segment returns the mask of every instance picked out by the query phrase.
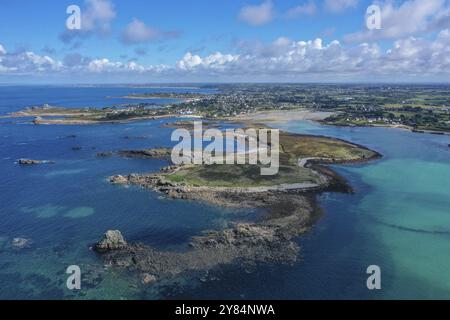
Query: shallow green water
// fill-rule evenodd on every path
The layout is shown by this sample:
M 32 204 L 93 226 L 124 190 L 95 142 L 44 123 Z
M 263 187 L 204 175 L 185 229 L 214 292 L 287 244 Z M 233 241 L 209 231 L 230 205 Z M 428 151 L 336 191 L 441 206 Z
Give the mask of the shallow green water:
M 341 137 L 367 146 L 381 152 L 385 156 L 382 160 L 365 165 L 338 167 L 338 171 L 350 180 L 356 191 L 355 196 L 333 195 L 331 200 L 324 199 L 322 203 L 329 213 L 324 223 L 350 215 L 350 223 L 354 223 L 352 245 L 347 248 L 343 247 L 343 252 L 350 255 L 360 241 L 365 246 L 357 251 L 361 254 L 360 260 L 379 265 L 382 270 L 383 287 L 378 297 L 391 298 L 450 298 L 450 152 L 448 136 L 422 135 L 402 130 L 381 128 L 341 128 L 322 126 L 311 123 L 290 123 L 285 128 L 291 130 Z M 367 292 L 363 297 L 372 297 Z M 334 201 L 341 201 L 339 207 Z M 350 202 L 342 206 L 345 201 Z

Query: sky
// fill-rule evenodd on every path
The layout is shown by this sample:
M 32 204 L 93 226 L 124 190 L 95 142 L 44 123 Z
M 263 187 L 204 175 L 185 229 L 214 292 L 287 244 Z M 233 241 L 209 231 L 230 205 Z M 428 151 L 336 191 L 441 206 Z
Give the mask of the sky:
M 168 0 L 161 1 L 127 0 L 0 0 L 0 83 L 131 83 L 192 82 L 444 82 L 450 82 L 450 0 L 410 0 L 404 1 L 386 0 L 376 1 L 354 0 Z M 73 4 L 80 8 L 80 29 L 69 29 L 66 22 L 75 23 L 73 11 L 67 13 L 67 8 Z M 380 21 L 378 28 L 368 28 L 368 22 Z M 366 12 L 374 4 L 379 11 L 379 20 L 375 11 Z

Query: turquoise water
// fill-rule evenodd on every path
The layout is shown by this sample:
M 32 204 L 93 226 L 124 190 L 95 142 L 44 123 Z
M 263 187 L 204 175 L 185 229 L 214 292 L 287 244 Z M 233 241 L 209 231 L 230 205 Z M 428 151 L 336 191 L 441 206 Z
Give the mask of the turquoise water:
M 328 193 L 318 197 L 326 214 L 309 234 L 299 239 L 302 261 L 292 266 L 262 265 L 244 269 L 237 265 L 224 266 L 210 272 L 206 282 L 200 281 L 198 275 L 190 275 L 157 287 L 143 287 L 134 275 L 106 268 L 89 248 L 107 229 L 120 229 L 129 241 L 139 241 L 162 249 L 185 250 L 188 239 L 206 229 L 220 229 L 228 226 L 231 221 L 252 220 L 258 212 L 243 210 L 226 210 L 197 203 L 168 200 L 145 190 L 110 185 L 105 179 L 112 174 L 156 171 L 167 163 L 157 160 L 122 159 L 114 157 L 103 159 L 96 158 L 96 152 L 168 146 L 171 129 L 160 128 L 164 121 L 146 121 L 129 124 L 84 126 L 39 126 L 2 119 L 0 123 L 0 171 L 2 179 L 0 186 L 0 298 L 7 299 L 111 299 L 206 298 L 254 299 L 265 298 L 284 299 L 341 298 L 450 298 L 450 197 L 450 158 L 449 137 L 414 133 L 402 130 L 382 128 L 342 128 L 323 126 L 310 122 L 292 122 L 282 125 L 283 129 L 298 132 L 334 136 L 365 145 L 382 153 L 384 159 L 367 164 L 334 167 L 355 187 L 355 195 Z M 76 89 L 66 96 L 68 88 L 47 88 L 45 94 L 37 88 L 0 88 L 0 114 L 34 104 L 59 102 L 68 106 L 79 106 L 78 95 L 82 95 L 84 104 L 100 106 L 108 105 L 109 97 L 135 92 L 132 88 Z M 65 269 L 72 264 L 80 265 L 83 275 L 82 292 L 73 293 L 65 288 Z M 366 289 L 366 267 L 373 264 L 380 265 L 382 272 L 382 290 L 374 292 Z M 20 168 L 15 162 L 18 158 L 53 159 L 55 164 Z M 31 240 L 28 248 L 14 250 L 10 242 L 17 237 Z M 12 94 L 22 90 L 23 94 L 19 105 Z M 82 146 L 81 151 L 72 151 L 73 146 Z
M 450 152 L 448 136 L 423 135 L 397 129 L 377 128 L 338 128 L 318 125 L 309 122 L 305 124 L 290 123 L 284 127 L 290 131 L 327 135 L 342 138 L 370 147 L 382 153 L 385 157 L 380 161 L 366 165 L 338 167 L 338 171 L 349 180 L 356 189 L 356 195 L 325 195 L 321 201 L 328 214 L 311 237 L 320 237 L 321 233 L 334 229 L 331 224 L 342 218 L 352 225 L 352 230 L 348 235 L 354 237 L 349 243 L 338 250 L 338 257 L 329 258 L 335 264 L 346 263 L 339 258 L 355 260 L 355 264 L 361 264 L 360 273 L 365 265 L 374 264 L 381 266 L 383 289 L 379 292 L 372 294 L 362 291 L 363 297 L 379 296 L 385 298 L 450 298 L 450 253 Z M 351 292 L 359 286 L 349 282 L 342 290 L 345 297 L 355 297 Z M 339 232 L 335 237 L 335 241 L 339 241 Z M 337 273 L 345 273 L 345 268 Z M 355 270 L 351 267 L 347 270 Z
M 178 296 L 184 298 L 299 299 L 450 299 L 450 187 L 450 158 L 449 137 L 414 133 L 398 129 L 378 128 L 347 128 L 324 126 L 309 121 L 295 121 L 281 125 L 277 123 L 273 125 L 292 132 L 331 136 L 344 139 L 367 146 L 382 153 L 384 159 L 367 164 L 333 166 L 337 171 L 348 180 L 355 189 L 355 194 L 326 193 L 320 196 L 319 201 L 326 214 L 309 234 L 300 238 L 302 262 L 292 266 L 260 266 L 248 273 L 232 266 L 224 273 L 221 281 L 206 284 L 197 290 Z M 366 270 L 369 265 L 380 265 L 382 287 L 381 291 L 369 291 L 366 286 L 367 275 Z

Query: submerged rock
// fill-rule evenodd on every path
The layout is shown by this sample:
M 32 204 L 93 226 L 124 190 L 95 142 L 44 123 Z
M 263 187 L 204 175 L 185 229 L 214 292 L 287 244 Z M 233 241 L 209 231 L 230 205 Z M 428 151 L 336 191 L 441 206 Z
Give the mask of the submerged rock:
M 42 160 L 24 159 L 19 159 L 18 162 L 21 165 L 30 165 L 45 164 L 54 163 L 54 162 L 46 160 Z
M 118 154 L 119 156 L 129 158 L 150 158 L 165 159 L 169 159 L 171 155 L 171 149 L 169 148 L 155 148 L 153 149 L 133 150 L 129 150 L 119 151 Z
M 148 273 L 144 273 L 142 276 L 142 283 L 145 284 L 149 284 L 153 283 L 157 281 L 157 278 L 153 275 Z
M 120 231 L 116 230 L 110 230 L 105 233 L 104 238 L 95 245 L 94 248 L 97 252 L 101 252 L 101 253 L 113 250 L 117 250 L 126 248 L 128 244 L 127 243 L 123 237 Z
M 31 244 L 31 240 L 29 239 L 17 237 L 12 240 L 11 245 L 14 249 L 22 249 L 27 247 Z
M 109 182 L 113 184 L 128 184 L 128 180 L 129 181 L 127 177 L 120 175 L 116 175 L 109 178 Z
M 274 262 L 291 264 L 297 260 L 300 248 L 294 238 L 308 231 L 312 223 L 316 219 L 312 199 L 298 194 L 286 195 L 277 194 L 273 196 L 267 194 L 263 195 L 270 203 L 264 219 L 255 223 L 237 223 L 232 227 L 216 231 L 206 231 L 202 235 L 191 237 L 189 244 L 189 249 L 185 251 L 161 251 L 144 244 L 134 243 L 127 244 L 119 231 L 110 231 L 105 235 L 104 239 L 97 244 L 95 250 L 101 254 L 105 264 L 139 272 L 142 284 L 149 284 L 164 279 L 168 279 L 188 271 L 206 271 L 211 270 L 221 265 L 237 262 L 246 265 L 253 265 L 260 262 Z M 247 195 L 245 198 L 260 197 L 260 195 Z M 241 199 L 235 200 L 242 204 Z
M 98 154 L 97 152 L 97 157 L 101 158 L 105 158 L 110 157 L 114 154 L 111 152 L 99 152 Z

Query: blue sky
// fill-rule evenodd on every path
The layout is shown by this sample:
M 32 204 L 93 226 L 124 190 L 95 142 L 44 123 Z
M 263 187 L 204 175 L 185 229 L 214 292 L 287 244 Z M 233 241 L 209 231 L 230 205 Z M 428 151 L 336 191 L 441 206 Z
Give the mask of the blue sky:
M 268 81 L 413 81 L 419 76 L 427 81 L 450 81 L 449 40 L 449 0 L 374 1 L 352 0 L 208 0 L 169 0 L 163 1 L 125 0 L 0 0 L 0 82 L 101 82 L 107 74 L 110 82 Z M 81 8 L 82 30 L 76 33 L 65 28 L 68 5 L 77 5 Z M 382 28 L 371 32 L 365 27 L 366 9 L 374 3 L 381 9 Z

